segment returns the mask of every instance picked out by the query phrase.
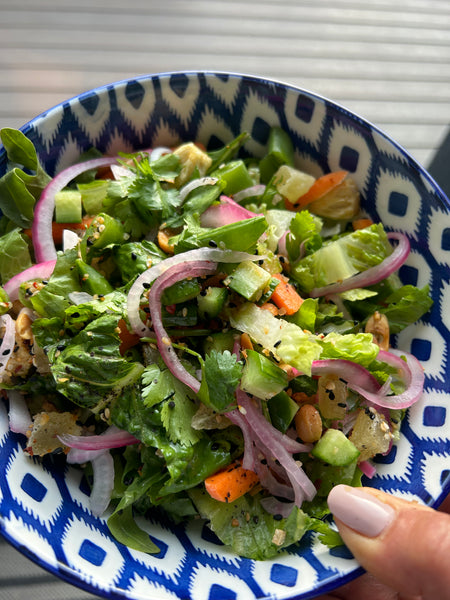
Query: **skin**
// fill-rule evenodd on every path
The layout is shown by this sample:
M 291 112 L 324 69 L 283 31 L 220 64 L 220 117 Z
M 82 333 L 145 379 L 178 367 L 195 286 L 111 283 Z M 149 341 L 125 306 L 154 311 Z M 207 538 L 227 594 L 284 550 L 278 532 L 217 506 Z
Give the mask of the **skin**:
M 350 528 L 336 518 L 337 525 L 344 541 L 367 573 L 355 580 L 329 594 L 319 596 L 319 600 L 450 600 L 450 571 L 448 559 L 450 552 L 450 495 L 446 498 L 440 509 L 436 510 L 394 497 L 375 489 L 363 488 L 368 493 L 394 508 L 394 518 L 376 537 L 367 537 Z

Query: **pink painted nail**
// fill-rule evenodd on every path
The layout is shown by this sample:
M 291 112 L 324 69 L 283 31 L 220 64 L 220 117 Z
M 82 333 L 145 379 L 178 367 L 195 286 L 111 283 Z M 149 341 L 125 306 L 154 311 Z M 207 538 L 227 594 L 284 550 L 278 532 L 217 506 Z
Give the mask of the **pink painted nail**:
M 376 537 L 390 524 L 393 519 L 395 512 L 391 506 L 380 501 L 370 494 L 360 489 L 344 485 L 339 485 L 332 489 L 328 497 L 328 505 L 332 514 L 346 525 L 356 531 L 368 537 Z

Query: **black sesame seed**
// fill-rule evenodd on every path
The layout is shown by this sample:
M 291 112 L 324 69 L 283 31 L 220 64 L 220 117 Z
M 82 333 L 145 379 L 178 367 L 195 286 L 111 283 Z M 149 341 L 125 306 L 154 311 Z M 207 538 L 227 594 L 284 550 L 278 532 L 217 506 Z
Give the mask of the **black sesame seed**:
M 151 284 L 147 282 L 143 282 L 145 283 L 142 283 L 142 287 L 145 289 L 149 289 L 151 286 Z
M 215 248 L 217 248 L 217 244 L 214 240 L 210 240 L 208 243 L 210 247 Z
M 281 344 L 281 340 L 278 340 L 278 341 L 274 343 L 274 347 L 276 348 L 277 347 Z
M 279 259 L 280 263 L 284 264 L 285 262 L 285 257 L 283 256 L 279 256 Z
M 137 260 L 137 254 L 134 252 L 132 252 L 131 255 L 131 259 L 133 260 Z
M 273 516 L 274 520 L 279 521 L 283 519 L 281 518 L 283 518 L 281 514 L 274 514 Z

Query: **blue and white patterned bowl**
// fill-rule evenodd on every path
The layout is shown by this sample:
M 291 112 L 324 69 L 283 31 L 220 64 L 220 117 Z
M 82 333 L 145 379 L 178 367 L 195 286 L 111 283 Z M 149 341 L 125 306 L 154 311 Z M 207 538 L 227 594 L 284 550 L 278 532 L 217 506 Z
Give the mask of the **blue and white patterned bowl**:
M 263 156 L 270 126 L 279 125 L 288 131 L 295 145 L 297 165 L 317 176 L 335 169 L 348 169 L 361 190 L 366 211 L 388 228 L 407 233 L 413 250 L 400 275 L 405 283 L 429 285 L 434 303 L 432 313 L 397 336 L 395 344 L 419 357 L 426 372 L 424 399 L 408 412 L 397 447 L 378 464 L 378 475 L 368 483 L 402 497 L 437 506 L 450 490 L 450 382 L 446 375 L 449 369 L 450 314 L 444 308 L 450 305 L 450 204 L 431 177 L 405 151 L 369 123 L 324 98 L 286 84 L 238 74 L 186 72 L 151 75 L 102 87 L 64 102 L 24 126 L 23 131 L 35 144 L 42 162 L 51 175 L 71 163 L 85 150 L 94 146 L 107 153 L 197 139 L 210 147 L 226 142 L 245 129 L 252 134 L 244 152 Z M 95 518 L 89 513 L 87 492 L 79 471 L 51 457 L 36 462 L 24 454 L 22 437 L 8 432 L 6 407 L 0 402 L 0 531 L 13 545 L 43 567 L 70 582 L 96 594 L 112 598 L 159 600 L 280 600 L 310 598 L 334 588 L 362 572 L 346 548 L 330 551 L 313 536 L 308 534 L 299 547 L 265 563 L 241 558 L 224 549 L 200 522 L 177 528 L 163 520 L 151 520 L 141 523 L 162 550 L 152 556 L 128 549 L 111 538 L 104 519 Z M 0 176 L 6 169 L 5 153 L 0 149 Z

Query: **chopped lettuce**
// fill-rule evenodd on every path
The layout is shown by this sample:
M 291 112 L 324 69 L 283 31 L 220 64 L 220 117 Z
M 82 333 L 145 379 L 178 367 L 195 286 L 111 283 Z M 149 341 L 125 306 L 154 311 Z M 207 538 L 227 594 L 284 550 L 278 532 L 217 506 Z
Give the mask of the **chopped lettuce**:
M 296 280 L 303 291 L 309 293 L 313 288 L 320 287 L 343 280 L 380 263 L 391 254 L 392 250 L 382 224 L 374 224 L 369 227 L 346 234 L 330 242 L 326 242 L 316 251 L 300 259 L 292 268 L 291 275 Z
M 280 519 L 264 510 L 259 501 L 259 495 L 253 496 L 248 494 L 229 504 L 212 499 L 204 490 L 196 488 L 190 490 L 189 494 L 202 517 L 208 520 L 210 527 L 222 542 L 231 547 L 236 554 L 257 560 L 264 560 L 274 557 L 283 549 L 299 541 L 307 530 L 307 516 L 295 506 L 287 518 Z
M 26 237 L 21 232 L 19 228 L 14 228 L 0 238 L 0 282 L 4 284 L 15 275 L 32 266 L 32 264 L 29 247 L 29 243 Z

